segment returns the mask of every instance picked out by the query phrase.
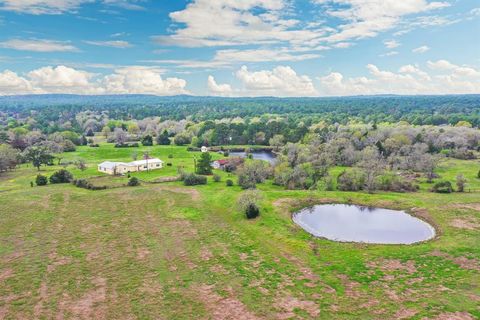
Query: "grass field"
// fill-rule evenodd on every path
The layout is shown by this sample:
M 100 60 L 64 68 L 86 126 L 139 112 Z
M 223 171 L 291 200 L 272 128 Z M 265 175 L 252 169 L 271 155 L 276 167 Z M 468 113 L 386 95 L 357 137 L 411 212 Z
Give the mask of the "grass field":
M 235 208 L 235 202 L 241 191 L 239 187 L 225 187 L 226 173 L 222 173 L 222 182 L 214 183 L 210 177 L 207 185 L 192 188 L 183 186 L 178 182 L 90 191 L 69 185 L 51 185 L 31 188 L 30 183 L 38 172 L 28 164 L 0 176 L 0 319 L 405 319 L 480 319 L 480 180 L 475 178 L 480 166 L 478 161 L 451 160 L 443 162 L 437 173 L 454 183 L 457 173 L 463 173 L 468 179 L 467 193 L 437 194 L 428 192 L 429 184 L 422 183 L 420 192 L 412 194 L 388 193 L 363 193 L 308 191 L 286 191 L 268 182 L 258 186 L 264 197 L 260 218 L 248 222 Z M 404 209 L 429 221 L 437 227 L 438 236 L 434 240 L 414 245 L 373 245 L 342 243 L 313 238 L 292 223 L 291 212 L 300 207 L 321 202 L 355 203 L 373 206 Z M 104 160 L 130 161 L 132 151 L 147 152 L 173 165 L 161 170 L 135 174 L 143 181 L 152 181 L 163 176 L 175 176 L 178 165 L 193 170 L 193 153 L 187 152 L 185 147 L 161 147 L 118 149 L 103 143 L 100 148 L 80 147 L 76 152 L 64 154 L 64 160 L 85 159 L 89 168 L 84 171 L 69 167 L 76 178 L 100 176 L 95 165 Z M 127 178 L 102 177 L 109 183 L 121 186 Z M 41 173 L 48 175 L 61 167 L 45 167 Z

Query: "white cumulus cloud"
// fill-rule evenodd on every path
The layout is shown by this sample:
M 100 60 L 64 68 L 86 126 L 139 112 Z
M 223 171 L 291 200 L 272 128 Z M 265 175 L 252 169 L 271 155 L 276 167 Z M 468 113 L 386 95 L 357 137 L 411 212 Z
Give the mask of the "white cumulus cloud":
M 412 50 L 413 53 L 417 53 L 421 54 L 426 52 L 430 50 L 430 48 L 428 46 L 424 45 L 422 46 L 421 46 Z
M 233 93 L 232 87 L 228 84 L 218 84 L 213 76 L 209 75 L 207 82 L 209 93 L 210 94 L 214 96 L 231 96 Z
M 163 70 L 154 69 L 146 67 L 136 66 L 121 68 L 114 71 L 114 73 L 104 76 L 64 66 L 58 66 L 56 67 L 48 66 L 30 71 L 23 76 L 8 70 L 0 74 L 0 95 L 29 94 L 61 93 L 70 94 L 138 94 L 171 95 L 186 94 L 190 93 L 185 89 L 187 84 L 185 80 L 177 78 L 169 78 L 163 79 L 162 74 Z

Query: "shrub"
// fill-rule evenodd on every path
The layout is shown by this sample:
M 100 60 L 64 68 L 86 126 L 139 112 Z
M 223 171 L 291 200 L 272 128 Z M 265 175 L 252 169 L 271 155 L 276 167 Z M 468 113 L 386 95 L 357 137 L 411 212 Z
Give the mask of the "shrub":
M 48 181 L 47 177 L 43 175 L 39 174 L 36 177 L 36 178 L 35 182 L 37 186 L 42 186 L 47 185 Z
M 229 155 L 229 151 L 224 151 L 223 153 L 224 157 L 228 157 Z
M 120 143 L 115 144 L 114 148 L 134 148 L 139 147 L 139 144 L 135 142 L 135 143 L 120 144 Z
M 79 180 L 74 180 L 73 182 L 75 186 L 80 188 L 89 189 L 91 188 L 91 184 L 85 179 L 77 179 Z
M 237 201 L 237 205 L 240 211 L 244 213 L 248 219 L 252 219 L 258 217 L 260 213 L 259 203 L 262 199 L 261 193 L 257 190 L 247 190 L 241 194 Z
M 338 176 L 337 181 L 337 189 L 341 191 L 357 191 L 362 190 L 365 183 L 365 175 L 361 172 L 357 170 L 348 170 L 350 171 L 345 170 Z
M 480 179 L 480 169 L 477 174 L 477 178 Z
M 90 144 L 89 147 L 96 148 L 100 147 L 99 144 Z
M 260 212 L 259 208 L 255 204 L 251 203 L 253 204 L 249 204 L 245 212 L 247 219 L 253 219 L 259 216 Z
M 131 177 L 129 180 L 127 185 L 130 186 L 136 186 L 140 185 L 140 182 L 138 178 L 136 177 Z
M 195 173 L 191 173 L 189 174 L 185 174 L 183 177 L 183 181 L 185 186 L 203 185 L 207 184 L 207 177 L 194 174 Z
M 221 180 L 221 176 L 217 174 L 214 174 L 213 177 L 213 181 L 216 182 L 220 182 Z
M 70 183 L 73 179 L 73 178 L 72 174 L 68 171 L 64 169 L 61 169 L 50 176 L 49 181 L 50 179 L 50 183 L 55 184 L 66 183 Z
M 172 153 L 171 155 L 170 153 L 168 156 L 169 159 L 172 159 L 173 157 Z
M 151 135 L 147 135 L 142 138 L 141 142 L 143 146 L 153 146 L 153 137 Z
M 412 181 L 407 180 L 400 176 L 393 174 L 386 174 L 379 176 L 376 183 L 379 189 L 384 191 L 401 192 L 414 192 L 418 190 L 418 186 L 411 182 Z
M 229 187 L 233 186 L 234 184 L 232 180 L 231 179 L 227 179 L 226 182 L 226 186 Z
M 453 188 L 451 183 L 448 181 L 441 181 L 439 182 L 438 182 L 433 186 L 431 190 L 432 192 L 441 193 L 451 193 L 453 192 Z
M 172 166 L 172 163 L 168 162 L 170 163 L 167 163 L 167 166 Z

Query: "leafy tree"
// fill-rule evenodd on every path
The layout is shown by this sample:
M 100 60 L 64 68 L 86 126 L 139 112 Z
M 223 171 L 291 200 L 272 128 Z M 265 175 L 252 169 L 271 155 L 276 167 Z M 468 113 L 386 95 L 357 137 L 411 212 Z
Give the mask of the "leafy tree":
M 167 130 L 164 130 L 162 133 L 157 136 L 157 144 L 160 145 L 170 145 L 171 143 L 169 135 Z
M 269 139 L 269 145 L 274 147 L 277 152 L 284 144 L 285 139 L 283 135 L 279 134 L 275 135 Z
M 220 182 L 221 180 L 221 176 L 217 174 L 214 174 L 213 177 L 214 182 Z
M 264 161 L 259 160 L 255 160 L 244 163 L 244 165 L 237 170 L 238 181 L 238 185 L 239 185 L 244 189 L 252 189 L 256 188 L 256 184 L 264 182 L 268 177 L 271 173 L 271 169 L 268 163 Z
M 153 146 L 153 137 L 151 135 L 147 135 L 142 138 L 141 142 L 143 146 Z
M 86 136 L 91 137 L 93 137 L 95 135 L 93 130 L 91 128 L 87 130 L 89 131 L 86 132 Z
M 47 177 L 43 175 L 39 174 L 36 177 L 36 178 L 35 182 L 37 186 L 42 186 L 47 185 L 48 181 Z
M 456 177 L 456 181 L 457 191 L 460 192 L 464 192 L 465 188 L 465 185 L 467 181 L 463 174 L 458 174 Z
M 182 175 L 182 178 L 185 186 L 203 185 L 207 184 L 207 177 L 199 175 L 197 175 L 193 173 L 187 173 Z
M 54 157 L 50 152 L 49 148 L 47 146 L 41 145 L 37 145 L 39 146 L 32 146 L 27 148 L 23 153 L 23 158 L 27 161 L 32 162 L 33 166 L 37 168 L 38 171 L 42 165 L 47 165 L 51 163 L 53 161 Z
M 205 175 L 209 175 L 212 173 L 212 169 L 211 164 L 212 160 L 211 156 L 209 152 L 205 152 L 201 154 L 200 158 L 197 162 L 196 167 L 196 173 L 198 174 Z
M 84 171 L 87 169 L 86 161 L 84 159 L 80 158 L 76 160 L 75 163 L 76 166 L 79 170 Z
M 111 128 L 108 126 L 104 126 L 102 129 L 102 133 L 105 137 L 107 140 L 111 132 Z
M 226 182 L 226 186 L 229 187 L 233 186 L 234 184 L 232 180 L 231 179 L 227 179 Z
M 20 154 L 18 150 L 13 148 L 10 146 L 5 144 L 1 144 L 0 147 L 0 172 L 13 169 L 15 168 L 19 161 Z
M 114 131 L 114 138 L 116 143 L 120 145 L 122 145 L 126 143 L 127 141 L 127 133 L 121 128 L 115 128 Z

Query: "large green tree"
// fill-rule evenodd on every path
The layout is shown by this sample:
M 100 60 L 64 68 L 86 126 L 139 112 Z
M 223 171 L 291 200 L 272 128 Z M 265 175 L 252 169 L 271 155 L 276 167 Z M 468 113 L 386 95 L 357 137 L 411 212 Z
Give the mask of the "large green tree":
M 200 158 L 197 163 L 196 170 L 197 173 L 200 174 L 204 175 L 208 175 L 212 173 L 211 161 L 212 161 L 211 155 L 207 152 L 201 154 Z

